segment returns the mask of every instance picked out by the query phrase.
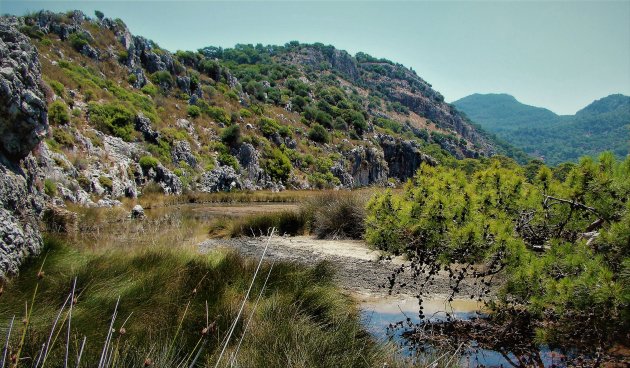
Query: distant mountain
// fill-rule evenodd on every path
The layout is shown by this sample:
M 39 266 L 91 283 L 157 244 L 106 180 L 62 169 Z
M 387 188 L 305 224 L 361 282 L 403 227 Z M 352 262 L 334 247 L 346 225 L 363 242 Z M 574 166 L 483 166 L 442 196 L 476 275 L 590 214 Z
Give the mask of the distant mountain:
M 483 128 L 495 134 L 499 138 L 521 149 L 532 156 L 541 158 L 546 162 L 553 165 L 567 161 L 577 161 L 581 156 L 588 155 L 595 156 L 604 151 L 610 150 L 620 157 L 624 157 L 628 154 L 630 131 L 630 97 L 619 94 L 611 95 L 595 101 L 573 115 L 560 116 L 546 109 L 527 105 L 516 100 L 513 96 L 505 94 L 474 94 L 453 102 L 454 106 Z
M 508 94 L 474 94 L 463 98 L 453 103 L 459 110 L 464 112 L 474 121 L 482 125 L 483 128 L 495 133 L 506 130 L 513 130 L 525 126 L 539 125 L 557 119 L 558 115 L 549 110 L 520 103 L 512 96 Z

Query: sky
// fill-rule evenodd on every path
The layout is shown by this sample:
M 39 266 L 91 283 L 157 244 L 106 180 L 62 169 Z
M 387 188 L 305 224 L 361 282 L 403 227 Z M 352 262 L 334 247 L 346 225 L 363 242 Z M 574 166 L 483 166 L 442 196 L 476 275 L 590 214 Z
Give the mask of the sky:
M 60 1 L 0 0 L 0 13 L 21 15 L 28 11 L 47 9 L 57 11 L 79 9 L 92 16 L 97 8 L 109 17 L 122 19 L 134 34 L 149 38 L 168 50 L 195 50 L 209 45 L 230 47 L 238 43 L 253 44 L 284 44 L 293 40 L 307 43 L 320 42 L 354 53 L 362 51 L 380 58 L 386 58 L 412 68 L 450 102 L 473 93 L 510 93 L 523 103 L 547 108 L 559 114 L 572 114 L 595 100 L 614 93 L 630 94 L 630 0 L 608 1 L 401 1 L 215 1 L 211 0 L 183 1 Z

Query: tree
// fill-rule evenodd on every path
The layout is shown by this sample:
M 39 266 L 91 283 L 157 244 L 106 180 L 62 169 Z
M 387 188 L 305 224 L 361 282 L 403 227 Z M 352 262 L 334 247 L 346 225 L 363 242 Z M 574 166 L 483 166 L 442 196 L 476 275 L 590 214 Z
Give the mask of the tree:
M 97 18 L 101 21 L 102 21 L 104 17 L 104 13 L 98 10 L 95 10 L 95 13 L 94 13 Z

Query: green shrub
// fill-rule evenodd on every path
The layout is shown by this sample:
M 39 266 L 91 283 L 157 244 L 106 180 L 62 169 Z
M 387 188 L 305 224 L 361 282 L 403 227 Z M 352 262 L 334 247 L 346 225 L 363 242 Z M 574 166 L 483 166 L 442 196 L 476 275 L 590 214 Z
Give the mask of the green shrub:
M 222 152 L 218 154 L 217 161 L 222 165 L 229 166 L 233 167 L 237 172 L 239 170 L 240 166 L 237 159 L 233 156 L 226 152 Z
M 56 95 L 63 98 L 65 94 L 65 88 L 63 84 L 55 80 L 51 80 L 49 83 L 50 87 L 52 88 Z
M 237 146 L 241 143 L 241 132 L 239 124 L 234 124 L 222 130 L 220 136 L 221 141 L 225 144 L 232 147 Z
M 57 193 L 57 185 L 53 180 L 49 179 L 45 179 L 44 182 L 44 190 L 45 194 L 51 197 L 55 196 Z
M 163 70 L 162 71 L 158 71 L 152 74 L 151 76 L 151 80 L 153 83 L 158 85 L 164 88 L 171 88 L 173 83 L 173 78 L 169 71 Z
M 269 118 L 263 117 L 262 117 L 259 122 L 259 127 L 264 136 L 268 137 L 271 136 L 276 133 L 280 131 L 280 125 L 274 120 Z
M 267 151 L 267 158 L 263 162 L 263 167 L 265 171 L 269 174 L 272 179 L 277 180 L 284 182 L 289 178 L 292 168 L 291 163 L 289 159 L 280 149 L 275 148 Z
M 49 123 L 57 125 L 67 124 L 70 122 L 70 118 L 66 104 L 60 100 L 54 100 L 50 105 L 48 109 L 48 117 Z
M 90 191 L 91 187 L 91 182 L 87 177 L 83 175 L 79 175 L 77 178 L 77 181 L 79 185 L 82 189 L 86 191 Z
M 197 106 L 193 105 L 189 105 L 187 109 L 187 113 L 189 117 L 194 118 L 196 118 L 200 116 L 202 112 L 200 108 Z
M 104 132 L 121 138 L 126 141 L 131 141 L 134 128 L 134 123 L 135 115 L 126 107 L 119 103 L 109 103 L 101 105 L 94 103 L 90 103 L 88 107 L 90 122 L 98 129 Z
M 231 120 L 231 116 L 225 109 L 218 107 L 209 106 L 202 111 L 211 118 L 218 122 L 224 123 L 226 124 L 230 122 Z
M 308 133 L 308 137 L 315 142 L 326 143 L 330 142 L 330 137 L 328 131 L 321 125 L 316 123 L 313 126 L 309 131 Z
M 111 178 L 104 176 L 100 176 L 99 178 L 99 182 L 101 186 L 103 186 L 106 190 L 111 191 L 113 187 L 113 182 Z
M 56 127 L 52 129 L 52 133 L 54 140 L 62 146 L 70 148 L 70 147 L 74 146 L 75 141 L 74 137 L 71 133 L 64 129 L 60 127 Z
M 139 164 L 144 171 L 147 171 L 151 169 L 156 169 L 159 163 L 159 160 L 152 156 L 144 156 L 139 159 Z
M 82 50 L 84 46 L 89 45 L 89 40 L 85 34 L 76 32 L 70 35 L 68 39 L 71 45 L 76 51 L 80 51 Z
M 129 74 L 128 78 L 127 79 L 128 83 L 132 85 L 136 83 L 137 81 L 137 76 L 134 74 Z
M 152 84 L 147 84 L 141 88 L 141 91 L 147 95 L 152 96 L 156 96 L 158 92 L 158 87 Z

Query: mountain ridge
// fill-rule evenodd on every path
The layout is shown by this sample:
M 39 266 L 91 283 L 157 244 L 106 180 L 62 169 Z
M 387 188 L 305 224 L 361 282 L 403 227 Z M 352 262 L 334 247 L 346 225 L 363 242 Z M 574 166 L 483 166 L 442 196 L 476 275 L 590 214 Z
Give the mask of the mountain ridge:
M 546 109 L 522 104 L 512 96 L 505 94 L 474 94 L 453 102 L 456 107 L 483 128 L 495 134 L 500 138 L 532 155 L 543 159 L 550 164 L 558 164 L 565 161 L 575 161 L 583 155 L 595 156 L 604 151 L 611 150 L 620 158 L 628 154 L 628 137 L 630 133 L 630 97 L 620 94 L 613 94 L 594 101 L 572 115 L 558 115 Z

